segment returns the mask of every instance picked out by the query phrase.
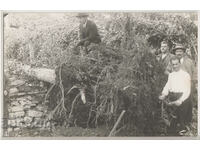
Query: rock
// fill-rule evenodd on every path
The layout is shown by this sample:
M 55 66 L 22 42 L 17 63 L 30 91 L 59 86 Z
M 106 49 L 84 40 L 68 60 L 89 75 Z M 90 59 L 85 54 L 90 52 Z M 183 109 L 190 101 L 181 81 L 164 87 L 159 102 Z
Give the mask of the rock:
M 32 100 L 32 98 L 33 97 L 29 96 L 24 97 L 29 100 Z
M 32 126 L 37 128 L 41 128 L 40 121 L 33 120 L 35 121 L 32 123 Z
M 13 128 L 9 128 L 7 129 L 8 133 L 9 133 L 13 131 Z
M 9 84 L 12 86 L 19 86 L 25 84 L 25 81 L 21 80 L 17 80 L 13 81 Z
M 40 87 L 44 87 L 44 82 L 40 81 Z
M 40 111 L 44 111 L 44 107 L 41 105 L 39 105 L 35 108 Z
M 30 101 L 26 99 L 22 100 L 19 101 L 21 102 L 19 102 L 22 106 L 31 104 L 31 101 Z
M 35 100 L 33 101 L 32 102 L 32 103 L 37 104 L 40 102 Z
M 8 120 L 8 125 L 12 127 L 17 127 L 15 126 L 21 127 L 22 126 L 23 118 L 17 118 L 19 119 L 12 120 Z
M 15 120 L 8 120 L 8 126 L 15 127 L 16 125 L 16 124 Z
M 25 101 L 27 99 L 24 97 L 20 97 L 15 99 L 18 101 Z
M 20 91 L 16 88 L 11 88 L 9 91 L 9 95 L 12 95 L 19 92 Z
M 17 106 L 11 107 L 11 112 L 18 112 L 23 111 L 23 107 L 19 105 Z
M 51 126 L 50 122 L 47 122 L 45 128 L 50 128 L 50 124 Z
M 27 110 L 31 108 L 31 106 L 29 105 L 25 105 L 24 108 L 24 110 Z
M 14 128 L 14 131 L 20 131 L 20 128 L 16 127 L 18 128 Z
M 13 82 L 18 79 L 17 78 L 16 76 L 15 76 L 13 76 L 9 78 L 9 81 Z
M 18 117 L 23 117 L 25 114 L 25 112 L 23 111 L 19 111 L 21 112 L 9 113 L 9 118 L 11 119 L 20 118 Z
M 11 106 L 18 106 L 19 105 L 18 101 L 12 101 L 11 104 Z
M 35 103 L 31 103 L 30 105 L 29 103 L 29 106 L 34 107 L 38 104 Z
M 20 127 L 19 126 L 21 127 L 22 125 L 22 122 L 25 120 L 22 118 L 18 118 L 14 121 L 16 121 L 16 126 Z
M 31 117 L 26 117 L 28 116 L 24 117 L 24 120 L 25 124 L 30 124 L 32 122 L 33 118 Z
M 25 127 L 29 127 L 33 125 L 30 123 L 25 125 L 27 126 Z
M 41 117 L 43 114 L 43 112 L 34 110 L 29 110 L 28 112 L 28 116 L 31 117 Z

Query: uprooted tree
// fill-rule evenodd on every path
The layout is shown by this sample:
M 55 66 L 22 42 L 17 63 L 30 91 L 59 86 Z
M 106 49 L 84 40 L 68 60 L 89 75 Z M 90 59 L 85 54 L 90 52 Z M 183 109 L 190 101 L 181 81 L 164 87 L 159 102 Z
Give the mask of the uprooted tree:
M 180 14 L 150 13 L 110 13 L 106 14 L 109 18 L 100 13 L 91 17 L 107 18 L 104 24 L 99 20 L 100 32 L 103 37 L 102 43 L 98 45 L 89 45 L 90 53 L 82 57 L 73 53 L 74 50 L 79 51 L 79 48 L 73 49 L 78 39 L 77 28 L 72 29 L 52 27 L 53 31 L 49 32 L 50 29 L 38 30 L 34 37 L 30 37 L 36 49 L 44 48 L 38 52 L 37 65 L 41 67 L 44 64 L 50 68 L 55 65 L 55 81 L 48 90 L 45 99 L 49 108 L 48 118 L 56 123 L 56 125 L 90 127 L 97 127 L 104 125 L 111 130 L 115 126 L 114 134 L 134 136 L 135 135 L 157 135 L 166 134 L 166 128 L 171 119 L 166 115 L 164 106 L 159 102 L 158 97 L 166 80 L 163 68 L 157 61 L 155 55 L 151 53 L 152 49 L 159 49 L 160 41 L 165 38 L 169 39 L 174 43 L 180 42 L 186 45 L 191 51 L 191 56 L 197 61 L 197 26 L 190 20 L 191 16 L 186 19 Z M 20 51 L 17 58 L 22 59 L 26 55 L 25 51 L 20 44 L 27 45 L 26 40 L 21 43 L 17 40 L 17 44 L 7 48 L 13 50 L 13 47 Z M 122 112 L 125 112 L 120 122 L 118 118 Z M 8 57 L 16 57 L 8 52 Z M 51 39 L 48 38 L 48 34 L 51 34 Z M 23 61 L 28 62 L 24 58 Z M 47 48 L 45 47 L 46 42 Z

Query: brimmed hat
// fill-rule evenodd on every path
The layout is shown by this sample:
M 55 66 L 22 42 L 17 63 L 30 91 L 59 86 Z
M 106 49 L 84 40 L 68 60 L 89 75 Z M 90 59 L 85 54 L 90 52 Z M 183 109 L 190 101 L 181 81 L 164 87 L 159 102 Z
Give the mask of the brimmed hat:
M 177 49 L 182 49 L 185 53 L 186 49 L 182 44 L 175 44 L 177 45 L 173 48 L 173 52 L 174 54 Z
M 79 13 L 75 16 L 79 18 L 83 17 L 87 17 L 90 16 L 86 13 Z

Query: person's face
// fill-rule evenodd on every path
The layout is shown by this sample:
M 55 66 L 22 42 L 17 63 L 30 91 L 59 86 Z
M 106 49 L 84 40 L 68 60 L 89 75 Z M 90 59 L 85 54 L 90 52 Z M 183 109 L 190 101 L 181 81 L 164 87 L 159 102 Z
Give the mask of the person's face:
M 80 17 L 79 20 L 80 24 L 84 24 L 87 20 L 87 17 Z
M 175 51 L 175 55 L 180 59 L 183 57 L 184 51 L 182 49 L 178 49 Z
M 167 43 L 162 43 L 161 46 L 161 53 L 166 53 L 169 49 L 169 45 L 168 47 Z
M 175 59 L 177 60 L 172 60 L 171 64 L 172 63 L 173 70 L 175 71 L 179 71 L 180 69 L 180 64 L 179 60 Z

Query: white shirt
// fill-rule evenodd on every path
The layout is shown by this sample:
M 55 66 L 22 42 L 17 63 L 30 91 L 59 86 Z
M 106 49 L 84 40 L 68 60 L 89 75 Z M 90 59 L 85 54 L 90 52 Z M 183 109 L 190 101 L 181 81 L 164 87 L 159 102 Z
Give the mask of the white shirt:
M 87 19 L 86 21 L 83 25 L 84 28 L 86 28 L 86 25 L 88 21 Z
M 162 53 L 161 59 L 163 60 L 167 55 L 167 53 L 163 54 Z
M 180 59 L 181 65 L 183 62 L 183 58 Z
M 170 93 L 169 92 L 179 93 L 183 93 L 181 97 L 178 99 L 182 102 L 186 100 L 190 95 L 191 89 L 191 78 L 189 74 L 181 69 L 179 71 L 170 73 L 168 77 L 168 80 L 164 88 L 163 89 L 162 94 L 166 96 Z

